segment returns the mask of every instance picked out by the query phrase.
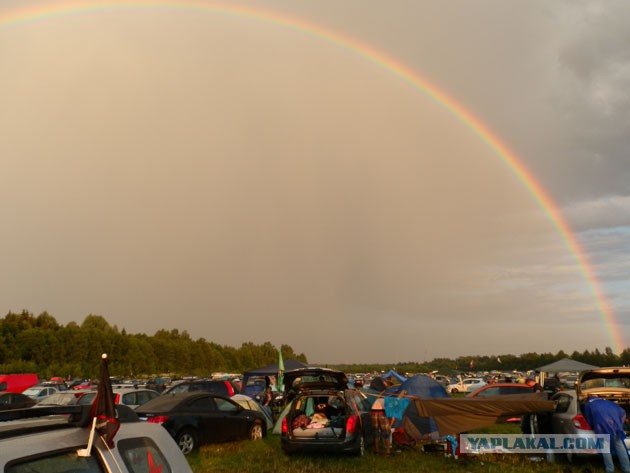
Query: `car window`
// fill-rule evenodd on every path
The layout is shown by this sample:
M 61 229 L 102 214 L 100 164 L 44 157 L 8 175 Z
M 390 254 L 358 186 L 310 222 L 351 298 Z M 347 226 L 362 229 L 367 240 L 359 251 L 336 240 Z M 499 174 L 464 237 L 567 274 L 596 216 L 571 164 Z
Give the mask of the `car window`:
M 142 404 L 158 396 L 158 394 L 150 391 L 140 391 L 136 393 L 136 404 Z
M 532 389 L 528 387 L 522 386 L 524 387 L 505 386 L 499 388 L 499 394 L 505 395 L 514 394 L 524 394 L 531 393 Z
M 122 401 L 121 403 L 125 405 L 135 405 L 137 404 L 136 399 L 136 394 L 135 392 L 133 393 L 127 393 L 122 396 Z
M 558 413 L 563 413 L 567 412 L 570 406 L 572 401 L 572 397 L 568 395 L 565 395 L 561 394 L 556 397 L 556 407 L 555 412 Z
M 118 442 L 118 448 L 125 464 L 130 473 L 145 473 L 149 472 L 172 473 L 171 468 L 163 454 L 154 442 L 149 438 L 139 438 L 125 439 Z
M 171 394 L 186 392 L 188 392 L 191 386 L 187 383 L 182 383 L 171 388 L 168 392 Z
M 96 393 L 87 393 L 83 395 L 79 398 L 78 404 L 81 405 L 87 405 L 92 404 L 93 401 L 96 395 Z
M 191 401 L 188 405 L 189 408 L 196 411 L 212 411 L 216 410 L 216 406 L 213 398 L 209 397 L 202 397 L 204 398 L 195 399 Z
M 58 453 L 45 457 L 29 458 L 22 461 L 18 460 L 12 463 L 5 468 L 5 473 L 62 473 L 66 472 L 89 473 L 100 473 L 105 471 L 94 455 L 89 457 L 79 457 L 74 449 L 72 452 Z
M 495 396 L 501 394 L 499 388 L 497 387 L 492 387 L 478 393 L 477 395 L 478 397 Z
M 234 412 L 238 411 L 238 406 L 234 404 L 226 399 L 216 398 L 215 401 L 216 401 L 217 409 L 222 412 Z

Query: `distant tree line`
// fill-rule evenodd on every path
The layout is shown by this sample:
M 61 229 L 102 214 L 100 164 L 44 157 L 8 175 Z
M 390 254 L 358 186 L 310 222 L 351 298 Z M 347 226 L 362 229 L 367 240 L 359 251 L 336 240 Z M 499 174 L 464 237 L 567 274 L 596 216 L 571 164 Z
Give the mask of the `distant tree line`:
M 5 317 L 0 319 L 0 374 L 37 373 L 42 379 L 54 376 L 92 378 L 97 377 L 101 354 L 108 353 L 110 373 L 117 376 L 138 377 L 169 373 L 176 376 L 192 375 L 207 376 L 214 372 L 239 373 L 278 362 L 278 349 L 280 349 L 284 358 L 307 362 L 305 355 L 295 353 L 288 344 L 277 348 L 269 342 L 258 345 L 251 342 L 244 343 L 238 348 L 220 345 L 201 338 L 194 341 L 186 331 L 160 329 L 152 336 L 144 334 L 129 334 L 108 323 L 104 317 L 97 315 L 88 315 L 80 325 L 74 322 L 62 325 L 46 311 L 37 316 L 25 311 L 18 313 L 9 312 Z
M 0 374 L 36 372 L 40 377 L 65 376 L 92 378 L 97 376 L 101 353 L 108 353 L 110 360 L 110 374 L 128 377 L 142 377 L 168 373 L 177 376 L 207 376 L 214 372 L 240 373 L 277 362 L 279 347 L 284 359 L 294 359 L 308 363 L 306 356 L 295 352 L 291 346 L 283 344 L 277 348 L 269 342 L 258 345 L 248 341 L 237 348 L 217 344 L 201 338 L 194 341 L 186 331 L 160 329 L 154 335 L 130 334 L 111 325 L 101 315 L 88 315 L 80 325 L 74 322 L 62 325 L 46 311 L 36 316 L 26 311 L 19 313 L 9 312 L 4 318 L 0 318 Z M 395 371 L 401 374 L 437 371 L 447 374 L 461 372 L 498 370 L 503 372 L 531 370 L 567 357 L 596 366 L 615 366 L 630 365 L 630 347 L 616 355 L 609 346 L 603 352 L 599 350 L 567 353 L 561 350 L 556 353 L 538 353 L 460 356 L 454 359 L 438 358 L 425 362 L 407 362 L 391 364 L 339 364 L 326 366 L 350 373 Z
M 408 362 L 392 364 L 373 364 L 331 365 L 330 367 L 350 373 L 362 373 L 387 371 L 391 369 L 400 374 L 409 373 L 425 373 L 436 371 L 447 374 L 455 374 L 459 372 L 499 371 L 504 372 L 536 370 L 535 369 L 565 358 L 570 358 L 588 364 L 601 367 L 614 366 L 625 366 L 630 365 L 630 348 L 626 348 L 618 355 L 614 353 L 610 347 L 606 347 L 603 352 L 596 348 L 594 351 L 584 350 L 583 352 L 575 351 L 568 353 L 561 350 L 556 353 L 527 353 L 519 355 L 504 354 L 498 355 L 480 355 L 461 356 L 454 359 L 444 358 L 437 358 L 427 362 Z

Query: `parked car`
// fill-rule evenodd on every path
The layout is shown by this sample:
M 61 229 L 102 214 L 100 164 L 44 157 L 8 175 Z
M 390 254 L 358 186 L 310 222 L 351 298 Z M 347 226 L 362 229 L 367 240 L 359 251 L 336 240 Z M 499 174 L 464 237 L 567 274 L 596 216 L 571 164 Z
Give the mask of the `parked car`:
M 509 383 L 496 383 L 492 384 L 488 384 L 468 394 L 467 397 L 477 397 L 482 396 L 484 397 L 501 395 L 520 394 L 531 394 L 533 391 L 531 387 L 525 384 Z
M 447 392 L 454 394 L 462 392 L 465 393 L 474 391 L 488 384 L 481 378 L 465 378 L 457 383 L 449 384 L 446 388 Z
M 582 413 L 582 407 L 588 396 L 594 396 L 616 402 L 620 405 L 630 414 L 630 367 L 611 367 L 609 368 L 601 368 L 584 371 L 578 377 L 575 391 L 571 390 L 558 392 L 549 398 L 557 403 L 554 411 L 550 413 L 528 415 L 523 417 L 521 428 L 524 433 L 563 434 L 583 435 L 594 433 Z M 626 423 L 623 427 L 626 431 L 626 447 L 630 448 L 630 424 Z M 571 461 L 572 455 L 567 453 L 567 459 Z
M 38 407 L 47 406 L 56 406 L 73 405 L 77 405 L 83 393 L 79 391 L 66 391 L 54 393 L 38 401 L 37 404 Z
M 190 392 L 199 392 L 197 391 L 220 394 L 227 397 L 230 397 L 236 394 L 233 386 L 229 381 L 219 380 L 195 380 L 193 381 L 185 381 L 177 384 L 167 389 L 162 393 L 163 395 Z
M 94 440 L 90 455 L 82 455 L 78 452 L 87 448 L 92 422 L 88 415 L 90 408 L 86 406 L 60 406 L 37 409 L 14 410 L 10 412 L 0 412 L 0 471 L 8 473 L 23 472 L 51 472 L 132 473 L 153 471 L 185 473 L 192 473 L 190 466 L 173 440 L 163 428 L 139 420 L 133 411 L 123 406 L 118 406 L 119 429 L 114 438 L 112 448 L 108 448 L 98 436 Z
M 39 380 L 37 374 L 11 374 L 7 375 L 0 375 L 0 392 L 5 391 L 21 393 L 26 389 L 30 387 L 38 384 Z
M 348 388 L 348 381 L 344 372 L 320 368 L 303 368 L 285 372 L 284 382 L 288 405 L 285 410 L 286 414 L 282 420 L 281 437 L 281 447 L 284 453 L 309 452 L 352 453 L 358 455 L 363 455 L 366 445 L 372 444 L 373 430 L 369 412 L 371 404 L 361 391 Z M 316 410 L 320 413 L 324 413 L 326 420 L 322 422 L 321 417 L 316 420 L 314 415 Z
M 114 389 L 114 403 L 119 404 L 126 405 L 134 409 L 161 395 L 158 392 L 150 389 L 121 389 L 123 390 Z
M 578 378 L 578 375 L 566 375 L 562 381 L 562 383 L 566 389 L 575 389 Z
M 136 408 L 136 412 L 141 420 L 162 425 L 175 440 L 184 454 L 189 454 L 199 446 L 203 444 L 247 438 L 254 440 L 260 439 L 266 436 L 267 431 L 265 418 L 261 413 L 245 408 L 228 398 L 218 394 L 203 392 L 187 392 L 160 396 Z
M 50 395 L 58 392 L 58 388 L 51 386 L 47 386 L 37 385 L 29 388 L 23 391 L 23 395 L 24 394 L 33 399 L 37 401 L 41 400 Z
M 0 410 L 4 410 L 19 409 L 28 408 L 33 406 L 38 402 L 31 398 L 21 393 L 5 392 L 0 392 Z
M 133 409 L 149 401 L 150 400 L 160 396 L 159 392 L 149 389 L 136 389 L 132 388 L 114 389 L 112 390 L 114 397 L 114 403 L 125 405 Z M 91 405 L 93 402 L 96 395 L 97 391 L 88 391 L 83 393 L 78 402 L 79 405 Z

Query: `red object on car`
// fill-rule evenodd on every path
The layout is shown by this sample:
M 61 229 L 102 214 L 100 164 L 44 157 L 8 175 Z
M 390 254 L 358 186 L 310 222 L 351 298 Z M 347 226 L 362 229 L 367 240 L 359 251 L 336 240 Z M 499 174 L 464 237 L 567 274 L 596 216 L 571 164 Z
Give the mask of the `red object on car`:
M 8 375 L 0 375 L 0 392 L 4 391 L 16 393 L 21 393 L 25 390 L 33 386 L 38 384 L 39 380 L 37 374 L 10 374 Z

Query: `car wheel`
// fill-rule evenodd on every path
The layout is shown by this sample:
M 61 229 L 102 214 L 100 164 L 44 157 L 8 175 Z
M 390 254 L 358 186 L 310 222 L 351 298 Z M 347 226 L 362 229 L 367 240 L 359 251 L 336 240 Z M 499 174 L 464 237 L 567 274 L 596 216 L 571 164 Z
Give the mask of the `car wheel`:
M 262 424 L 260 421 L 256 421 L 250 428 L 248 437 L 252 440 L 259 440 L 263 438 L 263 429 Z
M 452 388 L 451 391 L 452 394 L 456 394 L 458 393 L 458 389 L 456 388 Z
M 183 454 L 186 455 L 190 454 L 193 450 L 197 448 L 197 437 L 194 431 L 190 429 L 184 429 L 179 432 L 175 440 Z

